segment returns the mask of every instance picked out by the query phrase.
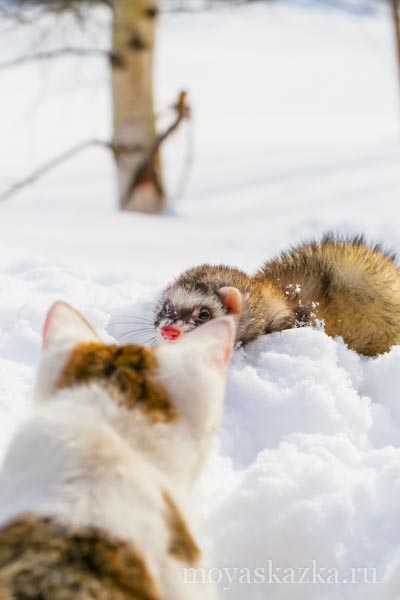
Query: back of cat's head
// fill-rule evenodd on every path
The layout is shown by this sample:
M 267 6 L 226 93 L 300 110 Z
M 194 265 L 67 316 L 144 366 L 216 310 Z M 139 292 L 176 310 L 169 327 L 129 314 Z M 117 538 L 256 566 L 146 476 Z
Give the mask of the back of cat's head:
M 230 355 L 235 334 L 235 325 L 232 318 L 226 317 L 213 321 L 177 343 L 167 344 L 152 348 L 131 345 L 121 346 L 104 344 L 91 326 L 75 309 L 63 302 L 57 302 L 48 313 L 43 333 L 43 349 L 37 377 L 36 396 L 38 402 L 43 403 L 68 389 L 88 389 L 96 386 L 105 390 L 118 405 L 122 412 L 139 412 L 150 423 L 170 423 L 183 420 L 198 432 L 203 428 L 208 429 L 218 419 L 221 408 L 225 379 L 225 368 Z

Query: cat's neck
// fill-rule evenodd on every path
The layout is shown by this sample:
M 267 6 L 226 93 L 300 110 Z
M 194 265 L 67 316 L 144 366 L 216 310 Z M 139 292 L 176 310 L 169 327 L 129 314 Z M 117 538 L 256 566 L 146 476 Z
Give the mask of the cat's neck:
M 152 425 L 146 422 L 146 416 L 139 413 L 129 414 L 115 403 L 107 392 L 98 385 L 59 392 L 35 411 L 32 418 L 20 431 L 15 438 L 6 459 L 0 482 L 0 523 L 21 512 L 38 512 L 42 514 L 56 514 L 66 519 L 73 517 L 76 522 L 86 523 L 104 512 L 108 514 L 107 502 L 120 514 L 124 514 L 126 499 L 132 505 L 138 490 L 155 485 L 169 488 L 181 496 L 187 494 L 191 487 L 194 471 L 198 460 L 194 445 L 185 444 L 185 429 L 165 424 Z
M 100 419 L 103 426 L 108 429 L 110 435 L 120 437 L 120 443 L 126 445 L 127 450 L 137 453 L 156 470 L 161 478 L 167 475 L 170 482 L 185 493 L 190 492 L 204 463 L 204 459 L 208 452 L 209 439 L 204 440 L 206 448 L 203 452 L 202 441 L 198 439 L 193 440 L 193 433 L 186 420 L 182 419 L 173 423 L 167 422 L 154 422 L 139 408 L 130 411 L 117 403 L 111 391 L 97 384 L 91 386 L 74 390 L 67 390 L 63 396 L 62 391 L 53 401 L 60 401 L 64 396 L 67 409 L 71 411 L 71 426 L 75 428 L 76 416 L 75 410 L 82 413 L 82 420 L 87 421 L 89 417 L 85 418 L 84 413 L 87 411 L 96 413 L 96 419 Z M 88 434 L 83 431 L 79 434 L 84 439 Z M 90 445 L 86 448 L 89 453 L 93 451 Z M 99 437 L 99 444 L 104 440 Z
M 36 412 L 31 420 L 16 435 L 6 458 L 0 478 L 0 525 L 21 514 L 37 514 L 52 517 L 65 526 L 79 527 L 97 527 L 119 538 L 132 541 L 139 539 L 157 540 L 165 529 L 160 511 L 156 509 L 162 502 L 163 489 L 175 497 L 181 497 L 180 490 L 147 460 L 145 453 L 138 452 L 129 447 L 104 416 L 108 409 L 103 402 L 92 402 L 95 391 L 90 390 L 91 403 L 82 400 L 77 407 L 75 393 L 66 398 L 53 398 L 58 404 L 55 411 L 50 403 Z

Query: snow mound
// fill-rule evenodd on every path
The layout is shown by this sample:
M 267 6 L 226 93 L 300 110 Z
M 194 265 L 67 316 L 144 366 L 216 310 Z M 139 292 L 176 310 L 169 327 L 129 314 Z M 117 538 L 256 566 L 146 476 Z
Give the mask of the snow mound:
M 266 336 L 236 351 L 229 368 L 225 413 L 214 452 L 196 495 L 214 568 L 206 574 L 220 583 L 221 598 L 261 600 L 267 596 L 274 600 L 299 599 L 366 599 L 398 600 L 400 555 L 400 411 L 397 392 L 400 375 L 400 346 L 375 359 L 361 357 L 345 347 L 341 339 L 331 339 L 321 331 L 304 328 Z M 35 366 L 40 350 L 42 324 L 48 307 L 55 300 L 62 297 L 82 310 L 106 340 L 143 342 L 150 334 L 137 320 L 150 317 L 153 300 L 157 290 L 131 281 L 99 275 L 97 279 L 65 265 L 47 264 L 33 261 L 13 264 L 0 278 L 0 285 L 4 291 L 0 312 L 0 455 L 4 452 L 13 430 L 29 413 L 29 400 Z M 311 585 L 301 585 L 301 576 Z
M 398 599 L 400 554 L 400 505 L 400 449 L 392 445 L 399 439 L 400 421 L 397 393 L 400 367 L 400 346 L 375 359 L 361 357 L 345 347 L 341 339 L 333 340 L 319 330 L 297 329 L 264 337 L 236 354 L 231 365 L 225 414 L 220 435 L 220 443 L 200 491 L 207 532 L 212 540 L 215 562 L 221 571 L 211 571 L 210 576 L 220 583 L 223 597 L 234 599 L 321 599 L 325 600 L 367 598 Z

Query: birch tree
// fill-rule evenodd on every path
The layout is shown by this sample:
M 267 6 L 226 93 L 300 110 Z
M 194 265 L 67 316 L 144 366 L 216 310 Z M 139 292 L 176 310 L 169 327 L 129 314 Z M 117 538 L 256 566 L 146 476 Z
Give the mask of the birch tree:
M 158 0 L 19 0 L 20 5 L 37 5 L 55 13 L 74 11 L 81 21 L 88 18 L 83 8 L 94 4 L 106 4 L 112 12 L 111 50 L 66 48 L 53 51 L 38 52 L 31 56 L 17 57 L 9 66 L 23 65 L 30 60 L 46 60 L 74 54 L 84 57 L 103 56 L 108 60 L 111 67 L 111 76 L 113 136 L 112 140 L 88 140 L 54 158 L 7 190 L 0 199 L 5 199 L 23 187 L 33 182 L 51 169 L 92 145 L 98 145 L 112 151 L 116 166 L 120 209 L 150 213 L 158 213 L 164 208 L 166 201 L 161 168 L 160 147 L 163 142 L 190 114 L 185 93 L 181 92 L 175 107 L 176 117 L 171 125 L 163 132 L 157 135 L 153 95 L 153 69 L 158 9 Z
M 114 0 L 112 48 L 112 85 L 114 134 L 113 142 L 116 147 L 129 145 L 138 147 L 135 152 L 115 153 L 118 176 L 119 195 L 121 208 L 152 213 L 158 212 L 164 207 L 165 197 L 162 181 L 160 160 L 158 149 L 154 156 L 150 156 L 156 135 L 153 94 L 153 66 L 158 6 L 157 0 Z

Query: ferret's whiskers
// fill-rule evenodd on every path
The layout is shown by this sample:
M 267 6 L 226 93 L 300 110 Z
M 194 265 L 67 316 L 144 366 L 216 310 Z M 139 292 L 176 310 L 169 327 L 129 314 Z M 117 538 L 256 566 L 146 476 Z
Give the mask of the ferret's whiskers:
M 125 319 L 127 320 L 118 321 L 110 320 L 109 324 L 135 324 L 148 325 L 152 325 L 153 323 L 153 321 L 145 321 L 130 319 L 131 320 Z
M 132 330 L 125 332 L 119 336 L 117 336 L 117 341 L 122 341 L 122 339 L 127 338 L 128 340 L 131 339 L 138 337 L 142 337 L 147 334 L 151 333 L 155 333 L 153 328 L 143 328 L 145 329 L 133 330 Z
M 147 334 L 154 333 L 154 329 L 146 328 L 147 329 L 143 329 L 126 331 L 120 334 L 117 338 L 118 339 L 123 339 L 124 337 L 133 336 L 143 335 Z
M 156 336 L 153 336 L 151 337 L 147 340 L 143 342 L 143 345 L 149 344 L 150 342 L 150 346 L 151 344 L 152 346 L 157 339 Z
M 113 318 L 120 319 L 127 319 L 130 321 L 134 321 L 134 320 L 142 322 L 146 322 L 153 323 L 153 320 L 149 318 L 135 315 L 114 315 L 110 318 L 112 322 Z
M 126 333 L 135 332 L 150 331 L 154 331 L 154 327 L 144 326 L 146 327 L 142 327 L 136 328 L 136 327 L 126 332 Z
M 116 322 L 110 321 L 108 325 L 109 327 L 112 326 L 130 325 L 134 326 L 138 325 L 139 326 L 149 326 L 149 327 L 153 326 L 153 323 L 142 322 L 128 321 L 120 321 Z

